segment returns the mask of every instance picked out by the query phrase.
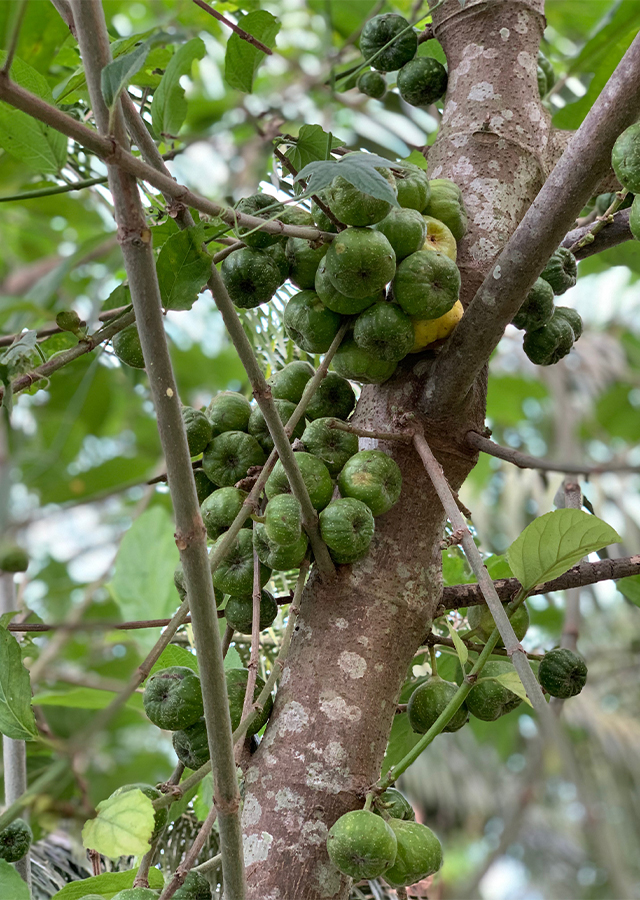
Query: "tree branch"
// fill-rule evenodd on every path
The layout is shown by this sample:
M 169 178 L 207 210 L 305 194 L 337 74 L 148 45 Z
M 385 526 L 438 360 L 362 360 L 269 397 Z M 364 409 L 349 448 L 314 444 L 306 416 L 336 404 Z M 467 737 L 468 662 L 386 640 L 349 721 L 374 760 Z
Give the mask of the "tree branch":
M 132 155 L 119 143 L 86 127 L 68 115 L 12 82 L 0 70 L 0 99 L 21 110 L 64 134 L 104 161 L 109 166 L 116 166 L 134 177 L 147 182 L 161 192 L 174 200 L 212 216 L 220 218 L 233 227 L 239 224 L 272 234 L 300 237 L 310 241 L 332 241 L 336 235 L 314 228 L 283 224 L 277 220 L 268 221 L 241 213 L 208 200 L 176 182 L 171 176 L 163 174 L 141 159 Z
M 207 735 L 213 765 L 215 804 L 218 810 L 225 890 L 231 900 L 244 900 L 245 888 L 242 836 L 239 814 L 240 798 L 235 769 L 229 712 L 219 630 L 204 527 L 200 512 L 177 390 L 165 336 L 161 300 L 149 230 L 147 226 L 135 178 L 108 164 L 109 184 L 144 357 L 158 422 L 160 438 L 167 463 L 168 479 L 176 520 L 176 542 L 181 556 L 199 660 Z M 102 5 L 98 0 L 72 0 L 71 4 L 95 119 L 102 135 L 108 132 L 111 117 L 102 97 L 100 82 L 101 70 L 112 60 Z M 114 137 L 109 139 L 115 147 L 127 147 L 122 111 L 118 104 L 113 117 Z
M 467 443 L 476 449 L 494 457 L 507 461 L 523 469 L 533 469 L 573 474 L 596 475 L 614 471 L 621 472 L 640 472 L 640 467 L 621 462 L 613 462 L 599 466 L 569 462 L 556 462 L 539 458 L 498 444 L 476 432 L 469 431 L 466 436 Z
M 202 0 L 192 0 L 195 4 L 236 33 L 241 39 L 254 46 L 267 55 L 272 55 L 273 51 L 251 34 L 241 28 L 235 23 L 225 17 L 212 7 Z
M 613 220 L 600 230 L 593 241 L 577 249 L 572 251 L 578 260 L 597 254 L 620 244 L 634 239 L 629 226 L 630 208 L 619 211 L 613 215 Z M 581 241 L 586 235 L 592 231 L 592 225 L 587 225 L 571 230 L 562 241 L 562 246 L 568 249 Z
M 449 414 L 463 404 L 474 382 L 551 255 L 561 242 L 582 208 L 610 167 L 611 150 L 617 136 L 636 120 L 640 109 L 640 35 L 637 35 L 511 238 L 491 268 L 461 321 L 433 364 L 423 396 L 428 414 L 435 419 Z
M 533 596 L 592 584 L 608 580 L 615 580 L 635 575 L 640 575 L 640 555 L 617 559 L 606 559 L 591 563 L 583 562 L 573 567 L 557 578 L 539 585 L 532 589 L 528 595 Z M 435 614 L 435 618 L 450 609 L 455 609 L 485 603 L 479 584 L 463 584 L 445 587 L 441 601 Z M 522 587 L 517 579 L 514 577 L 506 579 L 500 579 L 493 582 L 497 594 L 502 601 L 511 600 Z
M 508 616 L 500 600 L 474 540 L 459 510 L 440 464 L 433 455 L 421 429 L 417 428 L 414 435 L 414 445 L 422 461 L 454 530 L 461 534 L 460 541 L 468 562 L 477 578 L 484 598 L 491 613 L 500 636 L 534 708 L 541 718 L 541 724 L 551 734 L 553 733 L 547 705 L 538 682 L 532 670 L 524 650 L 516 636 Z
M 14 394 L 32 386 L 37 381 L 48 378 L 51 374 L 83 355 L 93 350 L 99 345 L 109 340 L 116 334 L 135 321 L 135 313 L 133 311 L 124 314 L 115 321 L 96 332 L 85 340 L 80 340 L 77 345 L 52 357 L 40 366 L 30 372 L 16 377 L 12 383 L 12 390 Z M 4 393 L 4 388 L 0 386 L 0 398 Z

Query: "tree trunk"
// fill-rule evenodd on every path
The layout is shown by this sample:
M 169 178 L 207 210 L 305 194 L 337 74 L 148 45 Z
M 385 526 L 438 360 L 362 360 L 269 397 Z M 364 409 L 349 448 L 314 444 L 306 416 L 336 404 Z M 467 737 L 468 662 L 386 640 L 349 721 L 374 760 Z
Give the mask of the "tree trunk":
M 440 543 L 445 522 L 444 512 L 412 446 L 392 442 L 378 445 L 397 460 L 404 478 L 400 503 L 378 520 L 370 554 L 357 565 L 339 567 L 337 579 L 328 585 L 313 575 L 305 591 L 299 620 L 267 732 L 246 773 L 243 821 L 249 898 L 260 900 L 345 900 L 351 883 L 332 866 L 326 852 L 326 832 L 341 814 L 362 806 L 366 789 L 378 779 L 399 692 L 412 657 L 423 639 L 442 593 Z M 549 116 L 540 103 L 537 84 L 537 53 L 544 26 L 541 2 L 469 0 L 462 9 L 458 0 L 449 0 L 434 13 L 435 32 L 447 55 L 450 79 L 439 137 L 429 156 L 429 177 L 448 177 L 461 186 L 469 216 L 469 231 L 458 247 L 463 303 L 467 304 L 546 178 L 555 151 Z M 424 423 L 425 433 L 454 491 L 463 483 L 477 458 L 463 440 L 467 430 L 483 428 L 486 379 L 480 379 L 464 410 L 456 418 Z M 385 386 L 364 388 L 354 420 L 365 427 L 391 431 L 404 413 L 420 414 L 418 401 L 430 361 L 424 358 L 403 367 Z

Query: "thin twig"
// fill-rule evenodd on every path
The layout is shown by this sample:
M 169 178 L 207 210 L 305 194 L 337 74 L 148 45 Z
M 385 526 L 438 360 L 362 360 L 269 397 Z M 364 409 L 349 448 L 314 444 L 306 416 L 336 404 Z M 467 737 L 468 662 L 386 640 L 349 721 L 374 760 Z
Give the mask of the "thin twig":
M 251 383 L 254 396 L 265 419 L 279 457 L 290 484 L 292 492 L 301 504 L 303 524 L 308 535 L 319 572 L 324 579 L 335 576 L 335 568 L 326 546 L 320 536 L 317 513 L 311 502 L 308 490 L 301 473 L 287 434 L 281 421 L 268 386 L 245 331 L 218 270 L 214 266 L 207 284 L 223 319 L 226 328 Z M 347 319 L 339 330 L 338 335 L 342 338 L 348 325 Z
M 314 194 L 311 197 L 318 207 L 340 231 L 344 230 L 346 226 L 341 222 L 323 200 L 318 195 Z M 298 172 L 296 168 L 286 155 L 281 152 L 278 147 L 274 146 L 273 151 L 274 155 L 280 162 L 282 166 L 288 170 L 291 175 L 296 179 Z M 306 181 L 299 182 L 303 188 L 306 188 Z
M 12 390 L 14 394 L 31 387 L 34 383 L 47 378 L 56 371 L 83 355 L 94 350 L 97 346 L 108 341 L 116 334 L 135 321 L 135 313 L 131 311 L 122 315 L 121 317 L 107 325 L 85 339 L 80 340 L 77 345 L 52 357 L 40 366 L 31 371 L 16 377 L 12 383 Z M 0 390 L 0 397 L 4 392 L 3 386 Z
M 622 462 L 612 462 L 599 465 L 583 464 L 572 462 L 558 462 L 543 459 L 500 445 L 473 431 L 468 431 L 466 437 L 467 443 L 479 450 L 487 454 L 511 463 L 522 469 L 533 469 L 573 474 L 596 475 L 608 472 L 640 472 L 640 465 L 632 465 Z
M 287 625 L 285 629 L 279 651 L 271 671 L 259 696 L 254 700 L 252 709 L 248 716 L 242 719 L 234 733 L 233 738 L 235 744 L 242 740 L 253 722 L 263 709 L 283 670 L 290 646 L 300 608 L 300 602 L 309 567 L 309 560 L 305 559 L 300 568 L 295 591 L 288 612 Z M 179 785 L 182 796 L 203 779 L 211 770 L 211 762 L 209 761 L 196 771 Z M 155 809 L 170 805 L 171 800 L 163 797 L 152 802 Z
M 20 0 L 18 7 L 16 12 L 6 57 L 5 61 L 2 68 L 2 73 L 8 75 L 10 71 L 17 47 L 19 39 L 20 32 L 26 11 L 27 4 L 28 0 Z
M 217 817 L 217 810 L 214 803 L 208 814 L 184 859 L 177 867 L 173 877 L 165 886 L 160 895 L 159 900 L 170 900 L 184 882 L 195 861 L 202 850 Z
M 252 622 L 251 639 L 250 660 L 248 666 L 248 676 L 241 719 L 248 715 L 253 704 L 259 660 L 260 638 L 260 618 L 261 588 L 261 564 L 257 553 L 254 547 L 253 554 L 253 583 L 252 606 Z
M 50 188 L 42 188 L 11 195 L 0 196 L 0 203 L 33 199 L 60 194 L 77 191 L 99 184 L 104 184 L 109 180 L 105 177 L 97 177 L 62 185 L 55 185 Z
M 640 574 L 640 554 L 626 558 L 601 560 L 591 563 L 583 562 L 573 567 L 557 578 L 539 585 L 528 593 L 533 596 L 596 583 L 607 580 L 614 580 Z M 480 585 L 476 584 L 461 584 L 444 588 L 442 599 L 434 616 L 442 615 L 446 610 L 482 604 L 484 601 Z M 516 578 L 498 579 L 493 582 L 496 592 L 501 600 L 511 600 L 522 586 Z
M 252 35 L 227 18 L 210 6 L 203 0 L 192 0 L 195 4 L 236 33 L 240 38 L 268 55 L 272 55 L 273 51 L 268 47 Z
M 136 178 L 149 183 L 162 193 L 185 205 L 222 220 L 233 227 L 241 225 L 271 234 L 304 238 L 309 241 L 330 242 L 335 238 L 335 234 L 304 226 L 286 225 L 276 219 L 267 220 L 245 214 L 208 200 L 176 182 L 170 175 L 165 174 L 140 158 L 134 156 L 121 145 L 85 126 L 67 114 L 11 81 L 0 72 L 0 99 L 25 112 L 71 138 L 110 166 L 116 166 Z
M 385 441 L 398 441 L 410 444 L 413 440 L 413 431 L 399 432 L 370 431 L 336 419 L 332 419 L 326 424 L 329 428 L 338 430 L 357 435 L 361 437 Z
M 437 646 L 445 646 L 456 650 L 456 645 L 452 639 L 432 633 L 426 638 L 426 646 L 430 648 Z M 479 653 L 484 649 L 485 644 L 478 644 L 464 638 L 459 638 L 462 642 L 469 650 Z M 494 655 L 509 656 L 508 652 L 505 648 L 496 647 L 493 652 Z M 527 652 L 527 658 L 534 660 L 541 660 L 544 654 L 539 654 Z
M 416 427 L 414 438 L 414 445 L 422 461 L 454 530 L 462 533 L 461 544 L 467 559 L 477 579 L 506 649 L 519 675 L 534 708 L 549 732 L 553 733 L 549 721 L 549 710 L 538 682 L 529 664 L 524 650 L 516 636 L 473 538 L 459 510 L 441 467 L 432 452 L 420 428 Z

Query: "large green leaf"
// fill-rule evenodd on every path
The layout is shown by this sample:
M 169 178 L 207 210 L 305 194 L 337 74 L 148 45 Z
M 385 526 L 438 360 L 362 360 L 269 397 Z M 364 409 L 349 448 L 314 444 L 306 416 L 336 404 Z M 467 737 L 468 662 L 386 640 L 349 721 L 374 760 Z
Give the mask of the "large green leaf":
M 72 689 L 68 691 L 44 691 L 35 695 L 32 701 L 34 705 L 58 706 L 62 707 L 88 709 L 102 709 L 109 705 L 116 695 L 114 692 L 85 687 Z M 143 710 L 142 695 L 136 692 L 128 700 L 126 704 L 129 708 Z
M 317 193 L 329 185 L 337 176 L 341 176 L 356 188 L 364 193 L 388 202 L 397 207 L 398 203 L 396 195 L 388 181 L 376 168 L 388 168 L 389 161 L 374 154 L 357 152 L 346 155 L 339 160 L 321 160 L 309 163 L 299 173 L 295 180 L 307 179 L 307 194 Z
M 125 871 L 111 872 L 69 883 L 53 896 L 52 900 L 81 900 L 88 895 L 95 894 L 109 900 L 121 891 L 131 888 L 137 873 L 137 868 Z M 150 887 L 154 889 L 161 889 L 164 885 L 164 879 L 159 869 L 152 867 L 149 871 L 148 877 Z
M 31 704 L 31 690 L 29 674 L 22 662 L 22 658 L 19 643 L 5 627 L 0 629 L 0 732 L 11 739 L 31 741 L 37 739 L 38 733 Z
M 180 84 L 181 76 L 189 74 L 194 59 L 202 59 L 205 54 L 205 46 L 201 38 L 194 38 L 179 48 L 171 59 L 156 91 L 151 106 L 152 124 L 157 135 L 177 135 L 184 121 L 187 111 L 187 103 L 183 87 Z
M 97 817 L 86 822 L 82 831 L 83 844 L 85 848 L 95 850 L 108 857 L 114 859 L 124 855 L 143 855 L 148 849 L 154 826 L 154 812 L 151 800 L 138 788 L 110 797 L 98 804 L 97 809 L 98 813 Z
M 598 28 L 591 39 L 586 43 L 581 52 L 571 65 L 569 71 L 570 75 L 592 75 L 587 92 L 578 100 L 565 106 L 554 115 L 553 123 L 557 128 L 574 129 L 578 128 L 638 32 L 638 0 L 621 0 L 614 8 L 608 22 L 602 28 Z
M 33 169 L 41 173 L 56 174 L 65 165 L 67 153 L 67 140 L 65 136 L 39 121 L 5 103 L 0 103 L 0 147 Z M 16 56 L 11 67 L 11 78 L 21 87 L 52 104 L 53 98 L 49 85 L 42 75 L 22 60 Z M 5 61 L 6 51 L 0 51 L 0 64 Z
M 140 516 L 124 536 L 117 555 L 114 575 L 111 588 L 126 620 L 161 618 L 171 615 L 177 605 L 178 597 L 173 581 L 173 573 L 179 557 L 174 538 L 174 525 L 170 516 L 162 507 L 154 506 Z
M 15 869 L 5 859 L 0 859 L 0 896 L 9 900 L 30 900 L 30 895 L 29 888 Z
M 541 583 L 559 576 L 576 564 L 585 556 L 621 539 L 613 528 L 598 518 L 581 510 L 573 509 L 562 509 L 553 511 L 536 519 L 520 534 L 507 551 L 507 557 L 512 570 L 525 589 L 530 589 Z
M 265 58 L 265 52 L 246 41 L 234 32 L 228 40 L 225 58 L 225 79 L 231 88 L 236 88 L 247 93 L 252 93 L 254 77 L 258 67 Z M 238 25 L 271 49 L 275 46 L 275 40 L 280 28 L 280 23 L 272 14 L 265 10 L 257 10 L 238 19 Z
M 211 272 L 212 260 L 202 248 L 204 233 L 204 226 L 200 224 L 184 230 L 170 237 L 164 242 L 157 261 L 157 273 L 164 309 L 183 310 L 190 309 L 204 286 Z

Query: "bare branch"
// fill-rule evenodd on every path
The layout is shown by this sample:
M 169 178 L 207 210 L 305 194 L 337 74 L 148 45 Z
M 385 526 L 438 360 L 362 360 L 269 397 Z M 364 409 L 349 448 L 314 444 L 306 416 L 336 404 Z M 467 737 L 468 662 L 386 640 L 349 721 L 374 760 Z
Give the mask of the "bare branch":
M 425 388 L 424 399 L 429 416 L 438 418 L 461 406 L 475 380 L 549 258 L 561 242 L 582 208 L 610 167 L 611 149 L 618 135 L 636 120 L 640 111 L 640 35 L 638 35 L 621 61 L 511 238 L 491 268 L 461 321 L 434 363 Z
M 487 454 L 511 463 L 522 469 L 533 469 L 573 474 L 596 475 L 614 471 L 619 472 L 640 472 L 640 465 L 632 465 L 622 462 L 612 462 L 598 466 L 569 462 L 556 462 L 539 458 L 514 449 L 502 446 L 475 432 L 471 431 L 466 434 L 467 442 L 473 447 Z
M 214 797 L 218 812 L 226 891 L 233 900 L 244 900 L 245 888 L 242 836 L 239 814 L 240 798 L 236 775 L 220 636 L 204 526 L 201 517 L 176 385 L 164 330 L 161 300 L 150 236 L 135 178 L 108 164 L 109 184 L 142 347 L 158 422 L 161 443 L 167 463 L 168 479 L 176 520 L 176 543 L 180 551 L 200 668 L 205 719 L 214 775 Z M 100 132 L 105 135 L 113 122 L 114 137 L 109 139 L 115 147 L 126 148 L 126 136 L 121 108 L 117 106 L 110 117 L 101 92 L 101 71 L 112 59 L 101 0 L 72 0 L 71 4 L 94 115 Z
M 524 650 L 516 636 L 508 616 L 500 600 L 474 540 L 460 512 L 442 469 L 432 452 L 421 429 L 417 428 L 414 435 L 414 445 L 422 461 L 454 530 L 461 534 L 460 541 L 468 562 L 477 578 L 483 595 L 508 654 L 511 658 L 534 709 L 538 712 L 543 726 L 552 734 L 548 708 L 539 684 L 530 666 Z
M 528 593 L 532 596 L 553 592 L 596 583 L 607 580 L 615 580 L 640 574 L 640 554 L 625 558 L 600 560 L 594 563 L 582 562 L 555 579 L 537 586 Z M 465 584 L 445 587 L 443 595 L 435 616 L 442 615 L 447 609 L 455 609 L 485 603 L 479 584 Z M 511 600 L 522 587 L 516 578 L 498 579 L 492 583 L 501 601 Z

